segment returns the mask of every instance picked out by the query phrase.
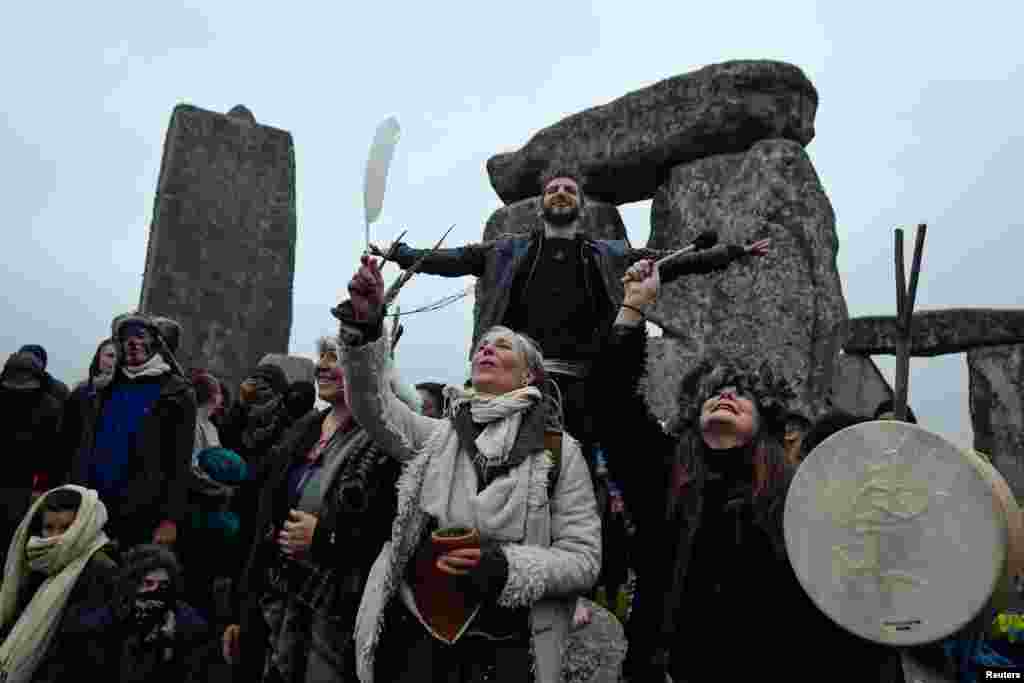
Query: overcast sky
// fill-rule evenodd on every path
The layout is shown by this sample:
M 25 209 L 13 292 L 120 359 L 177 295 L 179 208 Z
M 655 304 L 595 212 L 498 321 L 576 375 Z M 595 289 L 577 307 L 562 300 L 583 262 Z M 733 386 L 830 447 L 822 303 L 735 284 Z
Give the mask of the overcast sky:
M 563 117 L 675 75 L 731 59 L 779 59 L 801 66 L 820 93 L 816 138 L 807 148 L 836 211 L 841 276 L 851 316 L 894 313 L 892 228 L 908 227 L 908 260 L 916 223 L 930 225 L 917 308 L 1023 305 L 1019 248 L 1024 242 L 1019 199 L 1024 73 L 1019 31 L 1024 11 L 1006 2 L 929 3 L 924 13 L 913 3 L 685 3 L 681 2 L 349 3 L 175 3 L 74 3 L 58 8 L 21 2 L 6 8 L 0 58 L 5 66 L 0 123 L 0 182 L 4 188 L 4 266 L 0 275 L 0 349 L 41 342 L 50 352 L 50 371 L 70 384 L 84 377 L 91 353 L 115 314 L 137 307 L 162 146 L 171 111 L 180 102 L 223 113 L 241 102 L 262 122 L 292 132 L 297 160 L 298 234 L 291 352 L 310 353 L 316 336 L 334 328 L 328 309 L 343 289 L 362 247 L 362 174 L 376 123 L 393 113 L 403 128 L 375 238 L 385 242 L 407 228 L 409 241 L 425 247 L 455 222 L 449 245 L 480 240 L 483 223 L 500 203 L 483 169 L 488 156 L 517 148 L 539 129 Z M 473 300 L 467 299 L 441 312 L 408 317 L 397 364 L 409 380 L 461 381 L 466 377 Z M 955 356 L 912 362 L 911 400 L 922 424 L 966 446 L 971 440 L 965 359 Z M 472 281 L 420 277 L 407 286 L 399 302 L 407 309 L 459 291 Z M 633 244 L 644 244 L 649 232 L 649 201 L 621 208 Z M 878 360 L 891 379 L 893 362 Z

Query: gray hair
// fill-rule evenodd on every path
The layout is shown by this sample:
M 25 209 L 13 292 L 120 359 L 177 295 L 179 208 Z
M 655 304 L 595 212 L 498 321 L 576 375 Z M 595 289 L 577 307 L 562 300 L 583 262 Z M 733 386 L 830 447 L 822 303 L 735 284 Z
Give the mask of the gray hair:
M 527 335 L 515 331 L 505 326 L 497 325 L 489 328 L 478 339 L 473 352 L 479 349 L 485 339 L 494 334 L 510 334 L 515 342 L 517 351 L 523 355 L 528 371 L 534 375 L 534 386 L 542 386 L 546 378 L 543 354 L 538 344 Z
M 489 328 L 480 336 L 474 348 L 474 353 L 488 336 L 495 334 L 510 334 L 515 342 L 517 351 L 523 355 L 527 369 L 533 376 L 532 386 L 536 386 L 543 393 L 543 401 L 549 406 L 548 419 L 548 427 L 562 430 L 564 421 L 560 393 L 554 381 L 548 378 L 544 365 L 544 357 L 539 344 L 529 336 L 511 329 L 505 326 L 497 325 Z

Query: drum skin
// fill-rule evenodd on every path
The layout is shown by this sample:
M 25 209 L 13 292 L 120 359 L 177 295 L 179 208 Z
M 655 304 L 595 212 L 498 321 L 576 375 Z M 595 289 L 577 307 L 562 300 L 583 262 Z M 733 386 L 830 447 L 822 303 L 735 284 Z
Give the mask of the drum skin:
M 976 455 L 967 453 L 919 426 L 895 421 L 876 421 L 853 426 L 836 433 L 815 448 L 801 464 L 787 494 L 784 513 L 785 542 L 790 561 L 803 588 L 821 610 L 842 627 L 862 637 L 887 645 L 908 646 L 933 642 L 954 633 L 983 610 L 990 609 L 993 596 L 1006 584 L 1010 543 L 1006 508 Z

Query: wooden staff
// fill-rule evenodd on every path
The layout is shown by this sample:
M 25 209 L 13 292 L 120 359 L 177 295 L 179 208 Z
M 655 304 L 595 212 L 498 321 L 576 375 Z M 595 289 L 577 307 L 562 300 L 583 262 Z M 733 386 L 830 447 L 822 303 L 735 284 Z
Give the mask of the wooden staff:
M 922 260 L 924 242 L 927 228 L 925 224 L 918 224 L 915 247 L 911 270 L 909 291 L 906 284 L 905 273 L 902 229 L 895 229 L 895 257 L 897 296 L 897 361 L 895 381 L 894 414 L 895 419 L 905 421 L 907 417 L 907 406 L 913 313 Z

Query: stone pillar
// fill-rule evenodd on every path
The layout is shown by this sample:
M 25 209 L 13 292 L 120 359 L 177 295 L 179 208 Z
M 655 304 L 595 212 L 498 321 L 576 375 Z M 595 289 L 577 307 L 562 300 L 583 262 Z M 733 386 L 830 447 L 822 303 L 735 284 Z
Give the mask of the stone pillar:
M 172 112 L 156 194 L 140 307 L 145 312 L 172 317 L 184 326 L 178 357 L 184 368 L 203 366 L 235 387 L 266 353 L 287 351 L 292 317 L 292 288 L 296 243 L 295 162 L 291 133 L 255 123 L 252 113 L 240 105 L 225 115 L 181 104 Z
M 880 404 L 884 401 L 893 399 L 894 391 L 871 357 L 843 353 L 838 356 L 832 386 L 831 402 L 834 408 L 859 416 L 872 417 Z
M 974 448 L 990 455 L 993 463 L 1010 485 L 1016 497 L 1021 500 L 1024 493 L 1024 344 L 972 349 L 967 354 L 970 394 L 970 408 L 974 433 Z
M 745 153 L 714 156 L 674 168 L 655 196 L 652 206 L 652 231 L 649 246 L 660 249 L 680 248 L 704 230 L 716 230 L 721 243 L 740 244 L 769 236 L 773 241 L 770 254 L 709 275 L 689 276 L 664 286 L 657 308 L 661 317 L 693 335 L 682 342 L 663 338 L 651 341 L 646 393 L 653 412 L 661 419 L 675 418 L 677 390 L 682 376 L 706 354 L 771 362 L 776 371 L 785 375 L 799 396 L 794 408 L 813 420 L 823 411 L 832 383 L 847 310 L 836 265 L 838 245 L 833 210 L 808 156 L 798 142 L 776 139 L 758 142 Z

